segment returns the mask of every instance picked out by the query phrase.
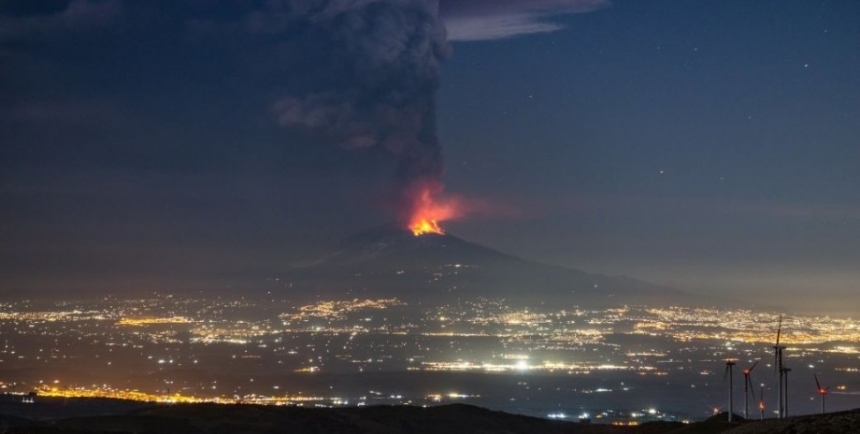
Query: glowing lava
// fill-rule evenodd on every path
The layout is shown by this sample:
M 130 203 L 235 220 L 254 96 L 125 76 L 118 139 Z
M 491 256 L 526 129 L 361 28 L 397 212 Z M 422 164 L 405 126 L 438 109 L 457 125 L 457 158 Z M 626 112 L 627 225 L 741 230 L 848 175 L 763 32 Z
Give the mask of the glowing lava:
M 434 220 L 421 219 L 410 224 L 410 229 L 415 236 L 419 236 L 432 233 L 443 235 L 445 234 L 444 230 L 439 226 L 438 222 Z
M 444 235 L 445 231 L 440 227 L 440 222 L 456 217 L 459 215 L 455 201 L 451 200 L 443 200 L 435 196 L 441 192 L 441 187 L 424 186 L 419 192 L 413 203 L 411 214 L 408 221 L 408 229 L 412 231 L 415 236 L 419 236 L 427 234 L 433 234 Z

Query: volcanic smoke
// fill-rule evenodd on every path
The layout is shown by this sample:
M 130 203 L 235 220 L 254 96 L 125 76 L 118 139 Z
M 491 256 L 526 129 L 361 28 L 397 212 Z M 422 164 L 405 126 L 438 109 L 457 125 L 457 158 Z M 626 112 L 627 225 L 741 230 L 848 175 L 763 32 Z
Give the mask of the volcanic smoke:
M 310 70 L 303 65 L 303 75 L 320 82 L 294 89 L 274 105 L 280 125 L 290 128 L 304 128 L 341 147 L 390 154 L 397 162 L 392 199 L 397 221 L 416 235 L 429 233 L 444 234 L 440 223 L 457 215 L 455 203 L 442 200 L 444 165 L 436 133 L 435 100 L 440 81 L 439 63 L 451 53 L 445 30 L 439 18 L 439 0 L 316 0 L 312 2 L 293 0 L 285 27 L 304 30 L 303 40 L 319 45 L 307 58 L 322 60 Z

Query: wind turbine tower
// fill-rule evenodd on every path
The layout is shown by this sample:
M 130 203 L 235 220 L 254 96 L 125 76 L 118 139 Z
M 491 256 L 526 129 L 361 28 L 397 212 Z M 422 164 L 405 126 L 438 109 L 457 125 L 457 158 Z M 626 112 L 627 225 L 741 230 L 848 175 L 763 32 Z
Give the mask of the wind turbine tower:
M 728 376 L 728 422 L 733 422 L 733 369 L 736 364 L 735 360 L 730 359 L 726 361 L 726 370 L 725 372 Z
M 784 401 L 783 408 L 783 413 L 784 411 L 783 417 L 788 417 L 788 373 L 791 372 L 791 368 L 787 368 L 783 367 L 783 379 L 784 383 L 783 392 L 783 397 Z
M 816 383 L 818 393 L 821 399 L 821 413 L 825 415 L 825 398 L 829 391 L 830 387 L 822 387 L 815 373 L 814 376 Z
M 754 399 L 755 397 L 754 392 L 754 388 L 751 379 L 751 373 L 760 361 L 756 361 L 748 368 L 743 370 L 744 380 L 744 418 L 749 420 L 748 409 L 748 398 L 751 393 Z

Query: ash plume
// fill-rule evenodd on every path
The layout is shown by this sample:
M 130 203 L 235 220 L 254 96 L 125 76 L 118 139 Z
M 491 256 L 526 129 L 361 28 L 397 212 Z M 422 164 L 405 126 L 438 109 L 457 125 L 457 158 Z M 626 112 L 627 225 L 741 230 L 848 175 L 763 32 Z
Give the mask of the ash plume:
M 278 121 L 283 127 L 307 129 L 342 147 L 381 151 L 394 156 L 397 161 L 394 200 L 398 220 L 406 221 L 420 208 L 426 208 L 443 190 L 444 163 L 436 131 L 435 97 L 439 86 L 439 64 L 451 52 L 445 25 L 451 25 L 457 40 L 493 39 L 529 33 L 553 31 L 562 27 L 541 22 L 540 18 L 556 13 L 572 13 L 590 11 L 605 5 L 608 0 L 542 0 L 536 1 L 494 0 L 292 0 L 272 3 L 249 20 L 260 31 L 305 28 L 304 36 L 324 44 L 330 56 L 307 73 L 320 79 L 311 86 L 284 96 L 274 105 Z
M 443 26 L 439 18 L 437 1 L 423 0 L 330 0 L 326 1 L 294 1 L 287 4 L 292 16 L 286 19 L 286 26 L 306 28 L 304 37 L 316 38 L 315 44 L 325 44 L 330 56 L 318 65 L 319 71 L 306 71 L 321 79 L 309 88 L 283 96 L 273 105 L 278 122 L 286 128 L 308 130 L 341 147 L 381 151 L 397 159 L 395 205 L 401 219 L 410 212 L 411 201 L 418 186 L 428 186 L 435 192 L 441 191 L 441 178 L 444 171 L 441 149 L 436 135 L 435 96 L 439 86 L 439 64 L 450 52 Z M 267 24 L 261 19 L 273 15 L 265 14 L 256 23 L 264 29 Z
M 385 156 L 396 161 L 391 202 L 399 221 L 410 218 L 418 206 L 440 209 L 434 200 L 442 193 L 444 165 L 436 128 L 436 96 L 440 83 L 440 62 L 451 54 L 449 40 L 483 40 L 557 30 L 561 26 L 544 20 L 552 15 L 589 11 L 606 4 L 605 0 L 228 0 L 52 0 L 48 2 L 0 2 L 0 57 L 29 44 L 61 48 L 88 57 L 95 48 L 112 51 L 97 54 L 113 77 L 132 77 L 156 90 L 170 88 L 170 83 L 193 82 L 180 71 L 192 71 L 205 77 L 215 68 L 231 67 L 215 81 L 210 76 L 208 94 L 217 95 L 223 83 L 234 86 L 239 97 L 258 103 L 285 129 L 306 133 L 309 142 Z M 178 87 L 172 91 L 178 98 L 185 90 Z M 130 55 L 136 62 L 117 61 Z

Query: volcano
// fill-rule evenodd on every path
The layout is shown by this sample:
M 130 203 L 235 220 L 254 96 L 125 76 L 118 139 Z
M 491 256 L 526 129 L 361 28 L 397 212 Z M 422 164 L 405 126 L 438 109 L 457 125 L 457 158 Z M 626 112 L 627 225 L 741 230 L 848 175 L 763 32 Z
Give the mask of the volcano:
M 547 302 L 562 301 L 597 306 L 654 302 L 680 304 L 693 303 L 694 297 L 681 291 L 626 277 L 612 277 L 527 260 L 447 234 L 429 233 L 418 237 L 400 225 L 390 224 L 359 233 L 346 239 L 335 252 L 312 265 L 294 268 L 289 279 L 319 296 L 346 297 L 396 297 L 409 301 L 437 301 L 478 297 Z

